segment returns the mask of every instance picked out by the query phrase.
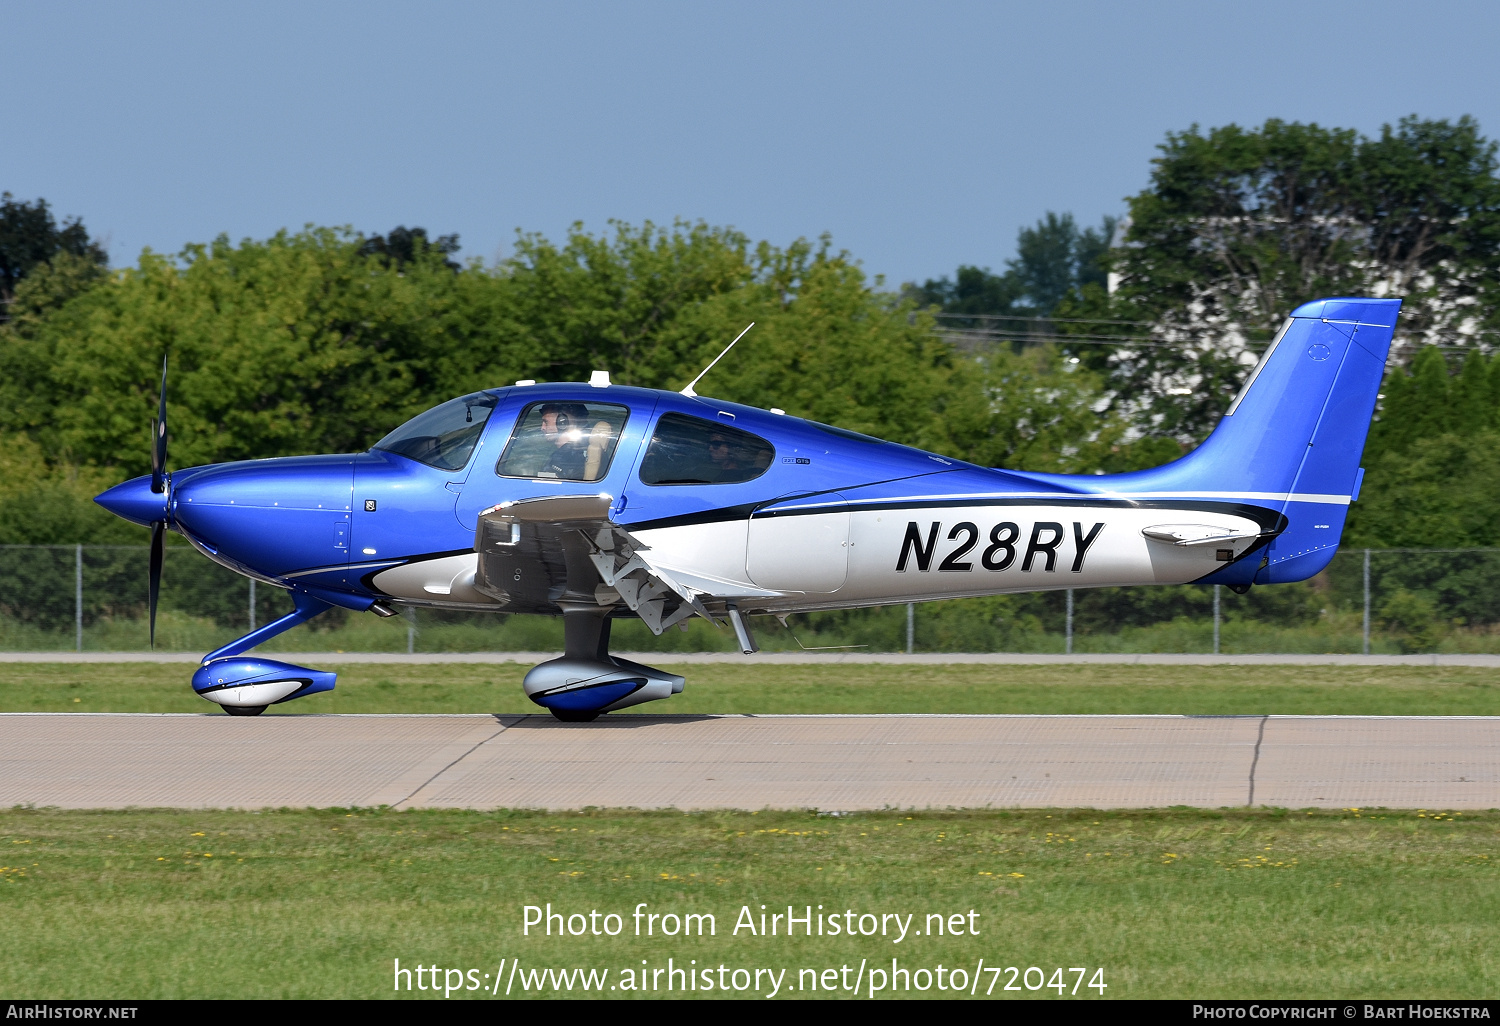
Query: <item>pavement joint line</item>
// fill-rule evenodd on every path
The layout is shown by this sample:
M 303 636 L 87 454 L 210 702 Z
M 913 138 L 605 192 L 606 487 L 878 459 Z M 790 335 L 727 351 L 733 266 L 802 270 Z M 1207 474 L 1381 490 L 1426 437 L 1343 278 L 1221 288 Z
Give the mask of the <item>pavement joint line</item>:
M 1500 808 L 1498 717 L 954 715 L 620 715 L 592 725 L 564 724 L 539 711 L 528 715 L 295 716 L 281 725 L 205 714 L 0 714 L 0 795 L 9 803 L 78 808 L 495 808 L 859 808 L 1081 808 L 1248 807 L 1238 797 L 1246 786 L 1251 807 Z M 1251 754 L 1246 778 L 1236 767 Z
M 392 804 L 391 808 L 396 811 L 412 799 L 423 790 L 484 744 L 503 733 L 509 727 L 500 716 L 496 714 L 497 728 L 493 733 L 477 742 L 464 752 L 433 774 L 404 798 Z
M 1255 775 L 1259 760 L 1267 722 L 1270 717 L 1269 713 L 1261 718 L 1259 726 L 1249 773 L 1249 786 L 1246 806 L 1254 806 L 1255 780 Z

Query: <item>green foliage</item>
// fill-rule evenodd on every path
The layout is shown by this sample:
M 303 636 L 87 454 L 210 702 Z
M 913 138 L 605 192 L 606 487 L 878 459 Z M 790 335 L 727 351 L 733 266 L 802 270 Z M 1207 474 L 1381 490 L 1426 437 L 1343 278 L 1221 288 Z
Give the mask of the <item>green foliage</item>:
M 1196 128 L 1168 135 L 1148 189 L 1132 199 L 1127 245 L 1114 258 L 1123 300 L 1162 313 L 1196 303 L 1208 305 L 1232 322 L 1269 332 L 1297 304 L 1326 295 L 1394 294 L 1407 296 L 1412 307 L 1402 312 L 1407 324 L 1436 316 L 1423 301 L 1456 299 L 1494 288 L 1493 267 L 1500 252 L 1500 179 L 1496 179 L 1496 148 L 1467 116 L 1454 123 L 1408 117 L 1373 141 L 1352 131 L 1270 119 L 1258 130 L 1229 125 L 1202 133 Z M 1422 273 L 1441 266 L 1446 271 L 1424 287 Z
M 146 531 L 109 514 L 92 502 L 92 497 L 114 482 L 113 476 L 96 468 L 47 463 L 39 445 L 27 435 L 0 432 L 0 545 L 54 544 L 60 540 L 92 544 L 142 544 Z M 13 590 L 8 597 L 14 599 L 19 594 Z
M 117 538 L 84 495 L 147 468 L 146 436 L 163 356 L 170 360 L 172 458 L 176 466 L 261 457 L 362 449 L 405 419 L 453 395 L 522 378 L 583 380 L 592 369 L 609 369 L 617 382 L 680 388 L 752 320 L 756 330 L 699 387 L 706 394 L 788 412 L 987 463 L 1026 461 L 1043 470 L 1077 464 L 1073 435 L 1090 427 L 1096 382 L 1086 373 L 1072 373 L 1051 354 L 1001 355 L 979 363 L 955 354 L 911 303 L 871 285 L 858 264 L 823 241 L 779 248 L 699 223 L 661 228 L 648 223 L 595 237 L 576 225 L 560 247 L 535 234 L 519 238 L 514 256 L 492 268 L 452 264 L 453 237 L 430 242 L 416 229 L 373 239 L 327 228 L 187 248 L 176 260 L 146 251 L 137 266 L 107 276 L 95 265 L 65 255 L 36 270 L 18 290 L 14 321 L 0 329 L 0 433 L 24 441 L 25 469 L 0 467 L 0 506 L 71 505 L 75 511 L 0 530 L 10 542 L 90 542 Z M 73 482 L 74 500 L 41 494 L 43 481 Z
M 1409 117 L 1370 140 L 1354 131 L 1272 120 L 1253 130 L 1234 125 L 1168 134 L 1147 189 L 1132 198 L 1126 243 L 1106 257 L 1119 282 L 1114 295 L 1081 293 L 1064 315 L 1136 322 L 1086 330 L 1128 336 L 1147 334 L 1170 345 L 1112 348 L 1093 355 L 1096 366 L 1106 367 L 1118 407 L 1139 426 L 1190 443 L 1207 434 L 1280 321 L 1301 302 L 1332 295 L 1404 296 L 1401 331 L 1437 339 L 1458 329 L 1487 328 L 1500 314 L 1500 192 L 1495 147 L 1468 117 L 1454 122 Z
M 459 236 L 455 234 L 440 236 L 435 240 L 429 240 L 426 230 L 421 227 L 406 228 L 398 225 L 387 236 L 373 235 L 364 240 L 358 251 L 362 256 L 378 256 L 400 268 L 419 261 L 428 249 L 435 250 L 448 257 L 460 249 Z M 462 266 L 448 258 L 445 265 L 456 272 Z
M 1403 651 L 1409 653 L 1433 651 L 1445 632 L 1443 623 L 1439 622 L 1436 603 L 1429 597 L 1401 589 L 1388 596 L 1379 608 L 1380 620 L 1386 631 L 1395 636 Z
M 953 281 L 946 277 L 904 287 L 905 294 L 920 306 L 937 308 L 945 314 L 1048 317 L 1069 294 L 1090 284 L 1104 285 L 1106 274 L 1103 259 L 1115 228 L 1116 219 L 1106 216 L 1098 228 L 1079 229 L 1072 214 L 1048 212 L 1034 227 L 1021 228 L 1017 241 L 1017 257 L 1008 261 L 1005 272 L 997 275 L 987 269 L 961 264 Z
M 1377 421 L 1373 424 L 1365 458 L 1367 472 L 1360 500 L 1352 506 L 1344 537 L 1352 545 L 1375 547 L 1483 547 L 1500 545 L 1500 436 L 1496 384 L 1500 382 L 1500 358 L 1487 358 L 1472 349 L 1461 363 L 1450 364 L 1438 347 L 1423 347 L 1405 369 L 1395 366 L 1387 375 Z
M 46 200 L 39 198 L 35 203 L 17 202 L 9 192 L 0 193 L 0 323 L 7 319 L 6 307 L 11 303 L 21 282 L 39 267 L 44 267 L 61 256 L 69 256 L 101 269 L 107 262 L 107 254 L 90 237 L 78 218 L 65 219 L 59 228 Z
M 322 229 L 232 247 L 226 239 L 184 250 L 181 264 L 147 251 L 136 268 L 117 273 L 107 285 L 81 294 L 28 333 L 12 336 L 0 352 L 0 412 L 6 429 L 31 433 L 53 460 L 117 469 L 122 476 L 147 470 L 145 434 L 163 356 L 171 357 L 173 457 L 178 466 L 310 451 L 339 451 L 364 446 L 440 390 L 426 350 L 455 333 L 452 314 L 462 301 L 462 289 L 436 252 L 399 273 L 377 259 L 358 256 L 356 238 Z
M 1350 544 L 1363 547 L 1460 547 L 1500 545 L 1500 432 L 1485 431 L 1470 435 L 1450 434 L 1413 441 L 1405 451 L 1389 450 L 1370 463 L 1360 499 L 1352 508 L 1347 535 Z
M 1404 368 L 1392 366 L 1384 384 L 1377 419 L 1372 427 L 1367 452 L 1369 460 L 1390 452 L 1405 453 L 1416 441 L 1449 434 L 1470 435 L 1500 427 L 1500 359 L 1485 356 L 1473 348 L 1461 362 L 1451 364 L 1437 346 L 1421 348 Z

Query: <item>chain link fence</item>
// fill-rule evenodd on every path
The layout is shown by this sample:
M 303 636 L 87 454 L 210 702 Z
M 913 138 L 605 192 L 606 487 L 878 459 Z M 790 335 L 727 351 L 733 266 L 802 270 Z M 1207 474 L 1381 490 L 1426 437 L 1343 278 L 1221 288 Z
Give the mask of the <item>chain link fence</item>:
M 1327 570 L 1306 583 L 1252 589 L 1242 596 L 1223 588 L 1193 585 L 1044 592 L 795 616 L 785 628 L 771 618 L 755 618 L 758 640 L 766 651 L 845 647 L 879 651 L 948 652 L 1100 652 L 1347 653 L 1500 652 L 1500 549 L 1358 549 L 1341 551 Z M 137 651 L 149 648 L 146 615 L 148 549 L 144 546 L 0 546 L 0 651 Z M 560 618 L 409 610 L 390 620 L 336 609 L 263 645 L 266 651 L 414 652 L 555 650 L 563 644 Z M 183 545 L 166 549 L 156 647 L 168 651 L 206 652 L 292 609 L 287 592 L 237 576 Z M 735 649 L 733 635 L 700 620 L 656 638 L 634 620 L 616 623 L 614 645 L 620 651 L 725 651 Z

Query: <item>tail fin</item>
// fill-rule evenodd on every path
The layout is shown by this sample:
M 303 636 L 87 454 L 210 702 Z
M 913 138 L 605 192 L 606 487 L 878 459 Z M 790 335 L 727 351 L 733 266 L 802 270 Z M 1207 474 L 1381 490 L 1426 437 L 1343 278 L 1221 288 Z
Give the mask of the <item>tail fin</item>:
M 1151 470 L 1072 481 L 1119 493 L 1232 499 L 1278 510 L 1287 517 L 1287 526 L 1254 561 L 1242 560 L 1205 579 L 1211 584 L 1277 583 L 1305 579 L 1324 569 L 1335 553 L 1349 504 L 1357 494 L 1363 470 L 1359 467 L 1401 302 L 1397 300 L 1334 298 L 1305 303 L 1292 314 L 1208 439 L 1187 457 Z

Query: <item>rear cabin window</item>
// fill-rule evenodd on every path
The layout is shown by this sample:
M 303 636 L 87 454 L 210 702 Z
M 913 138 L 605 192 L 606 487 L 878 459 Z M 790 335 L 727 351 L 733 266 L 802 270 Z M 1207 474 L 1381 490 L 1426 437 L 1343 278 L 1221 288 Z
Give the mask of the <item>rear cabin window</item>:
M 749 481 L 763 474 L 774 460 L 774 447 L 766 440 L 748 432 L 711 421 L 669 412 L 659 420 L 640 470 L 640 480 L 647 485 L 696 485 L 734 483 Z
M 608 471 L 629 412 L 626 406 L 588 402 L 547 402 L 532 403 L 523 410 L 513 434 L 496 466 L 497 475 L 507 477 L 595 482 L 603 479 Z

